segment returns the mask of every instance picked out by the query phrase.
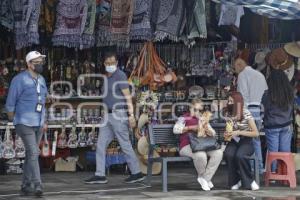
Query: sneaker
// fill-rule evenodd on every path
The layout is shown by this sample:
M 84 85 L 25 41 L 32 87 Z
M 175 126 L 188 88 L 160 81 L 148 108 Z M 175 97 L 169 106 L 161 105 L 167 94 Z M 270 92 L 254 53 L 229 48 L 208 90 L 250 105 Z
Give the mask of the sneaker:
M 242 185 L 240 180 L 239 182 L 231 187 L 231 190 L 238 190 L 241 186 Z
M 44 195 L 43 194 L 42 187 L 39 185 L 35 187 L 35 189 L 34 193 L 36 197 L 40 197 Z
M 198 182 L 201 186 L 201 188 L 205 191 L 210 191 L 210 188 L 207 182 L 204 178 L 200 177 L 199 176 L 197 180 Z
M 131 175 L 127 178 L 125 180 L 126 183 L 134 183 L 139 182 L 144 180 L 145 178 L 142 173 L 136 173 L 138 174 L 133 174 Z
M 26 186 L 22 186 L 21 189 L 21 195 L 24 196 L 28 196 L 32 191 L 30 186 L 24 185 Z
M 256 191 L 254 190 L 259 190 L 259 186 L 258 185 L 254 180 L 251 184 L 251 190 Z
M 85 183 L 88 184 L 106 184 L 108 181 L 105 176 L 94 176 L 89 179 L 85 180 Z
M 213 181 L 209 181 L 207 182 L 210 189 L 214 188 L 214 186 L 212 182 Z

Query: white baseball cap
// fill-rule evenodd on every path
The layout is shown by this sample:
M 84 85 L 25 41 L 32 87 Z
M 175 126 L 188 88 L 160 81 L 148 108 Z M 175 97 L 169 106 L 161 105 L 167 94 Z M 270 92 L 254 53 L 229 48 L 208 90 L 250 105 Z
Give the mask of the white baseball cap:
M 27 63 L 34 59 L 41 57 L 44 58 L 46 57 L 46 55 L 42 55 L 40 52 L 36 51 L 33 51 L 29 52 L 26 56 L 26 61 Z

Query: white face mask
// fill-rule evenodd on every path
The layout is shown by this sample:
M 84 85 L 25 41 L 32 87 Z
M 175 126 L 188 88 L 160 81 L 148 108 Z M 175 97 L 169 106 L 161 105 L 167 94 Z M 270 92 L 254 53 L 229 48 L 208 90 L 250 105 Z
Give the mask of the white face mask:
M 116 71 L 117 67 L 116 65 L 110 65 L 105 67 L 106 72 L 110 73 L 114 73 Z

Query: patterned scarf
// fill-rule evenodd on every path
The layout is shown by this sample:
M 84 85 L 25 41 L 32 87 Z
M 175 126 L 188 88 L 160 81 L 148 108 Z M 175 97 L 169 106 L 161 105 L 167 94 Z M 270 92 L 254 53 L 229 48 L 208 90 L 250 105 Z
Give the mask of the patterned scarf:
M 183 4 L 183 0 L 156 0 L 156 1 L 153 5 L 153 10 L 158 10 L 158 13 L 157 18 L 155 21 L 156 26 L 155 35 L 155 40 L 157 41 L 161 41 L 168 38 L 169 39 L 174 41 L 178 41 L 180 34 L 181 26 L 183 22 L 184 12 Z
M 38 23 L 40 13 L 41 1 L 42 0 L 13 0 L 12 2 L 12 6 L 14 17 L 14 25 L 15 39 L 16 49 L 20 49 L 24 47 L 30 46 L 34 44 L 39 44 Z
M 95 39 L 94 34 L 95 23 L 96 17 L 96 1 L 94 0 L 87 0 L 88 7 L 87 12 L 87 17 L 83 33 L 81 37 L 81 42 L 80 47 L 81 49 L 90 48 L 94 46 Z
M 10 30 L 13 30 L 14 19 L 13 18 L 13 12 L 11 6 L 11 0 L 1 0 L 0 3 L 0 21 L 1 25 L 2 25 Z
M 60 45 L 68 47 L 80 47 L 81 36 L 84 30 L 87 16 L 87 7 L 86 0 L 59 0 L 57 8 L 57 13 L 55 30 L 53 36 L 52 41 L 54 46 L 60 46 Z
M 132 0 L 102 0 L 97 6 L 97 12 L 98 16 L 97 25 L 98 28 L 97 33 L 97 46 L 110 46 L 115 45 L 123 47 L 129 45 L 129 36 L 130 28 L 132 20 L 133 13 L 134 1 Z
M 133 17 L 130 33 L 130 39 L 133 40 L 147 40 L 147 41 L 151 40 L 153 36 L 150 19 L 151 19 L 152 0 L 135 0 L 135 3 Z

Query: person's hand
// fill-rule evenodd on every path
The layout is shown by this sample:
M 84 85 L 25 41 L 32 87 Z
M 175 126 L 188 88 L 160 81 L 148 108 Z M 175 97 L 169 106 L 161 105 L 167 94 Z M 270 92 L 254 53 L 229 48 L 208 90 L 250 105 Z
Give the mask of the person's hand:
M 136 121 L 134 116 L 129 116 L 129 120 L 128 118 L 129 122 L 130 129 L 131 128 L 135 128 L 136 126 Z
M 46 133 L 48 129 L 48 125 L 49 124 L 45 123 L 42 128 L 43 134 L 45 131 Z

